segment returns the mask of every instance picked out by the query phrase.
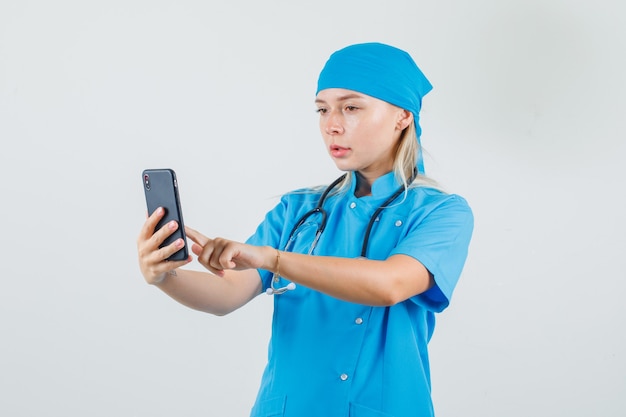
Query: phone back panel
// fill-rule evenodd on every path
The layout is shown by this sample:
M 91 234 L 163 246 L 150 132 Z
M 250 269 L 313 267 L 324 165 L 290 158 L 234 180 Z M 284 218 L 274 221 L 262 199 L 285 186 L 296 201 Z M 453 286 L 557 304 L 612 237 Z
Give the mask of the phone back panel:
M 157 225 L 155 231 L 160 229 L 164 225 L 173 220 L 177 221 L 179 225 L 178 229 L 163 242 L 160 247 L 166 246 L 172 243 L 177 239 L 181 238 L 185 240 L 184 226 L 180 201 L 177 181 L 175 172 L 171 169 L 148 169 L 143 171 L 142 176 L 147 207 L 150 216 L 159 206 L 165 208 L 165 215 Z M 183 260 L 188 258 L 187 244 L 181 249 L 168 258 L 168 260 Z

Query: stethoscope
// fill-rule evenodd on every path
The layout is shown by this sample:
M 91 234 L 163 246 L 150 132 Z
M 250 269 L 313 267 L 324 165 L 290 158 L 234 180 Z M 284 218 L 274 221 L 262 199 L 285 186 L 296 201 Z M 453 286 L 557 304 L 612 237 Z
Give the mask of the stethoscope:
M 344 180 L 347 174 L 344 174 L 338 178 L 326 188 L 320 197 L 315 207 L 304 214 L 293 227 L 283 250 L 288 251 L 290 250 L 296 237 L 298 229 L 312 216 L 318 214 L 322 217 L 318 226 L 312 243 L 307 254 L 311 255 L 317 243 L 327 224 L 327 213 L 323 205 L 329 193 L 340 183 Z M 400 195 L 406 190 L 406 186 L 402 185 L 386 200 L 380 205 L 371 217 L 366 230 L 362 245 L 360 257 L 366 258 L 370 235 L 373 227 L 381 211 L 387 207 Z M 291 282 L 284 286 L 279 288 L 275 288 L 275 283 L 281 279 L 275 273 L 271 280 L 270 286 L 265 292 L 269 295 L 279 295 L 296 288 L 295 283 Z M 417 169 L 415 169 L 412 175 L 407 182 L 407 186 L 411 184 L 417 176 Z

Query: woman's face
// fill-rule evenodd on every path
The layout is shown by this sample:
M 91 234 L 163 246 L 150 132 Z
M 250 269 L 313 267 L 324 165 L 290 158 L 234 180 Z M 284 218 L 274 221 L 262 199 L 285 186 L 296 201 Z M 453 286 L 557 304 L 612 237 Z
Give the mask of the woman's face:
M 351 90 L 333 88 L 320 91 L 315 101 L 320 117 L 320 130 L 329 153 L 338 168 L 343 171 L 356 171 L 372 181 L 392 170 L 397 147 L 402 130 L 412 121 L 412 114 L 386 102 Z

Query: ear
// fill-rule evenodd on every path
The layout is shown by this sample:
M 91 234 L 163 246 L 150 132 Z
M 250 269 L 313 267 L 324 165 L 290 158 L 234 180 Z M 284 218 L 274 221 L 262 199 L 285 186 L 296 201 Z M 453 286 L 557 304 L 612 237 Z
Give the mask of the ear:
M 410 125 L 413 121 L 413 115 L 410 111 L 402 109 L 399 113 L 397 121 L 397 125 L 396 125 L 398 130 L 403 130 Z

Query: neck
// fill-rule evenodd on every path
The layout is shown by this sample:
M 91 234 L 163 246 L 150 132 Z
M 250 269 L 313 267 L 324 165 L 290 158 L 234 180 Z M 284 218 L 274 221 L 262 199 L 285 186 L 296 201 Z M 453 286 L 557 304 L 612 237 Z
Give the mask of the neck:
M 371 191 L 372 185 L 376 178 L 371 178 L 357 171 L 358 172 L 354 172 L 356 181 L 357 181 L 355 189 L 355 196 L 358 197 L 368 196 L 371 195 Z

